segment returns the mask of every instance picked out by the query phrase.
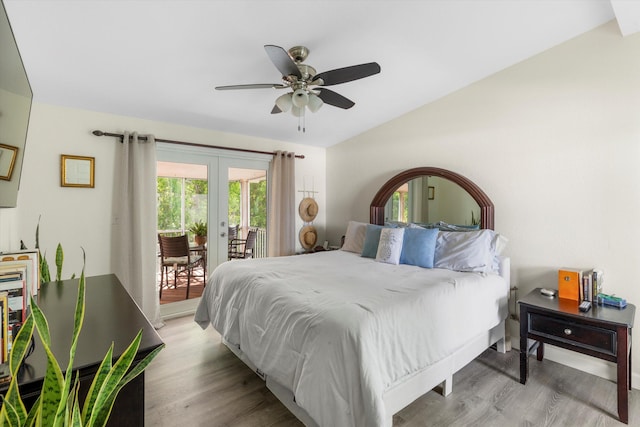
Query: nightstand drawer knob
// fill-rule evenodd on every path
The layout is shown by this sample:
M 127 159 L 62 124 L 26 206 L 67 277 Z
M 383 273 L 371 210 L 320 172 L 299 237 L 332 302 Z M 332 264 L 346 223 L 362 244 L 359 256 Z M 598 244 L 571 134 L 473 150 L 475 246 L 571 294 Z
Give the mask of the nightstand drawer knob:
M 572 330 L 568 328 L 566 328 L 565 330 L 564 328 L 564 332 L 566 335 L 570 335 L 572 334 Z

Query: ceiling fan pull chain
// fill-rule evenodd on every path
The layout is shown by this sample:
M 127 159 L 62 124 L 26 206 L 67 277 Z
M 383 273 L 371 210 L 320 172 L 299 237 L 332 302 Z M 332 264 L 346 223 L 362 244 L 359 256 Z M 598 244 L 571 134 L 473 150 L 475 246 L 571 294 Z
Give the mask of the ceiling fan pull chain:
M 301 132 L 306 133 L 306 118 L 305 120 L 306 115 L 305 113 L 306 107 L 303 106 L 301 112 L 301 113 L 298 117 L 298 132 L 303 131 Z

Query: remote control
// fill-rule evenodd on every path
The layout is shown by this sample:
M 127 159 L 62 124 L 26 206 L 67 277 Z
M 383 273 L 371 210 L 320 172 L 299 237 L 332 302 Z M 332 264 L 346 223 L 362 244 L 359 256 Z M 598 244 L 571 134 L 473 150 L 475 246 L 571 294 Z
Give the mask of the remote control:
M 584 300 L 586 301 L 582 301 L 579 305 L 579 310 L 583 312 L 588 312 L 591 308 L 591 303 L 592 302 Z
M 540 291 L 542 295 L 550 297 L 554 297 L 556 295 L 556 291 L 552 289 L 550 289 L 542 288 Z

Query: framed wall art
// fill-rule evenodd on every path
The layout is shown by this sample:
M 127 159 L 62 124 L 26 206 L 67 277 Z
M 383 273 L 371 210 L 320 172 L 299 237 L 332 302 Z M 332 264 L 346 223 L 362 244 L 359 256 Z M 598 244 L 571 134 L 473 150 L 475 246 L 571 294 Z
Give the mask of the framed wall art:
M 10 146 L 11 145 L 0 144 L 0 179 L 10 181 L 16 160 L 18 152 L 18 147 Z
M 62 154 L 61 157 L 61 187 L 69 187 L 94 188 L 95 164 L 95 159 L 96 158 Z
M 435 198 L 435 187 L 433 186 L 428 186 L 428 200 L 434 200 Z

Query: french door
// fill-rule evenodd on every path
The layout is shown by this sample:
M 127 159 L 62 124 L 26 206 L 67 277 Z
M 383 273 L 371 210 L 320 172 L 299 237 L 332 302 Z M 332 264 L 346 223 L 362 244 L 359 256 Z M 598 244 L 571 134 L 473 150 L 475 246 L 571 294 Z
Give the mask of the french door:
M 255 197 L 247 202 L 247 191 L 251 190 L 260 179 L 264 180 L 268 179 L 268 166 L 272 156 L 177 145 L 166 143 L 158 143 L 157 150 L 158 170 L 175 170 L 176 177 L 198 181 L 206 180 L 206 194 L 192 188 L 199 186 L 192 183 L 181 187 L 183 203 L 195 208 L 188 212 L 183 208 L 179 215 L 174 212 L 172 222 L 164 221 L 187 231 L 194 220 L 204 220 L 207 224 L 207 275 L 220 264 L 228 260 L 229 236 L 229 227 L 237 225 L 240 230 L 244 230 L 261 225 L 260 215 L 252 215 L 252 212 L 264 211 L 264 244 L 266 248 L 266 192 L 264 198 Z M 167 317 L 185 314 L 195 310 L 198 298 L 161 305 L 161 315 Z M 238 202 L 235 187 L 242 186 L 242 199 Z M 159 232 L 164 227 L 159 220 Z M 232 219 L 233 224 L 230 224 L 230 206 Z M 237 207 L 240 202 L 239 214 Z M 266 188 L 266 181 L 262 184 Z

